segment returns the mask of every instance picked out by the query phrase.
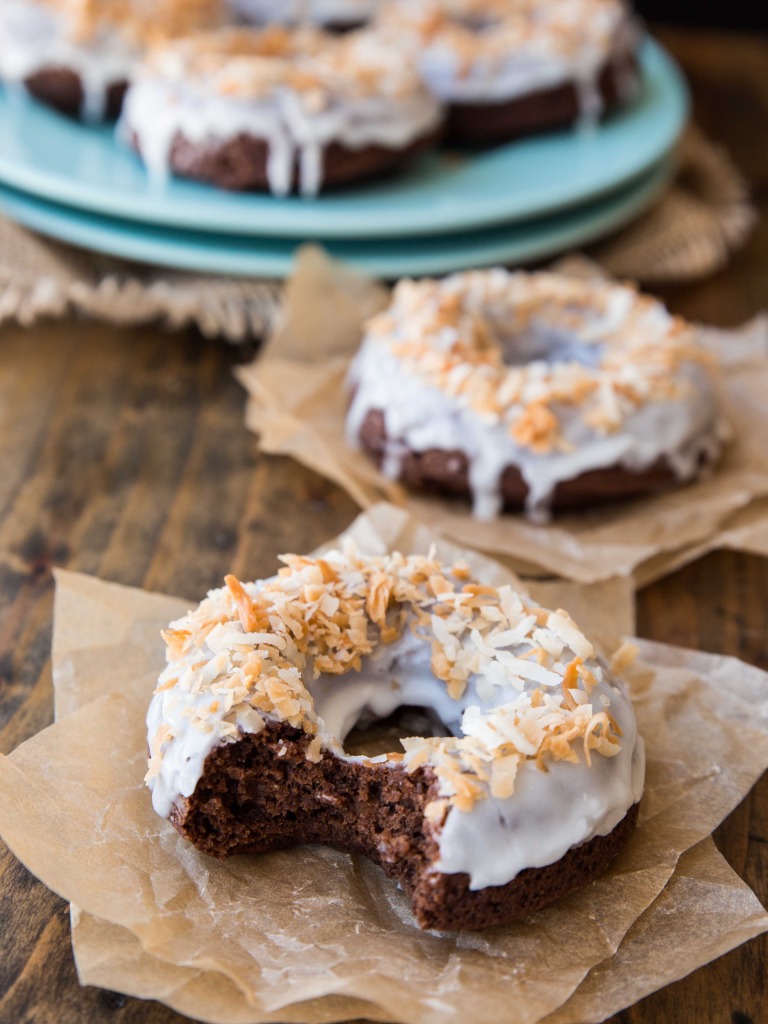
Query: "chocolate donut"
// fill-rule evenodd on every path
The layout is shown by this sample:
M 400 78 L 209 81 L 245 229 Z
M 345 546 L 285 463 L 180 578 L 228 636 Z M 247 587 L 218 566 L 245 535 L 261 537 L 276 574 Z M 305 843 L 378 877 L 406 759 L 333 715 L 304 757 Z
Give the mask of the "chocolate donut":
M 364 30 L 339 36 L 307 28 L 293 30 L 275 27 L 262 30 L 231 30 L 193 37 L 154 51 L 130 89 L 125 104 L 122 124 L 152 173 L 161 177 L 171 172 L 234 189 L 265 189 L 282 196 L 294 191 L 313 196 L 323 188 L 353 181 L 393 168 L 434 142 L 442 127 L 442 111 L 411 68 L 375 34 Z
M 69 116 L 93 122 L 118 117 L 127 85 L 150 39 L 166 38 L 219 23 L 219 0 L 137 0 L 129 5 L 58 0 L 5 0 L 0 6 L 0 78 L 6 83 L 23 85 L 34 97 Z
M 549 273 L 525 274 L 495 270 L 454 275 L 442 281 L 402 282 L 395 289 L 391 307 L 368 324 L 364 341 L 348 375 L 352 395 L 347 424 L 349 440 L 372 456 L 386 475 L 413 488 L 472 499 L 475 516 L 489 520 L 503 510 L 523 509 L 542 518 L 554 510 L 593 506 L 607 500 L 640 496 L 693 478 L 718 457 L 725 434 L 711 365 L 692 328 L 670 315 L 661 304 L 629 287 L 598 279 L 585 281 Z
M 516 0 L 398 0 L 384 7 L 380 18 L 382 30 L 403 39 L 410 48 L 428 86 L 448 107 L 447 138 L 459 144 L 482 145 L 502 143 L 524 135 L 599 118 L 635 94 L 640 82 L 635 52 L 639 33 L 622 0 Z
M 446 929 L 480 928 L 513 920 L 594 879 L 623 847 L 634 827 L 644 776 L 643 749 L 628 696 L 614 675 L 633 655 L 622 647 L 607 667 L 567 613 L 543 610 L 507 586 L 489 587 L 473 581 L 465 564 L 444 565 L 434 554 L 366 556 L 350 545 L 317 558 L 284 555 L 285 567 L 272 579 L 242 585 L 234 576 L 165 632 L 168 665 L 161 675 L 147 717 L 150 760 L 147 778 L 155 809 L 200 850 L 217 858 L 319 842 L 368 856 L 405 888 L 420 927 Z M 402 705 L 428 709 L 448 735 L 403 738 L 404 752 L 370 756 L 345 752 L 344 741 L 356 723 L 385 718 Z
M 559 482 L 552 493 L 551 511 L 566 511 L 592 506 L 598 501 L 628 499 L 663 490 L 674 484 L 676 477 L 667 460 L 661 459 L 642 471 L 633 471 L 617 465 L 604 469 L 589 470 L 569 480 Z M 399 479 L 409 489 L 468 499 L 471 495 L 468 457 L 462 450 L 444 451 L 437 448 L 420 452 L 405 451 L 402 460 Z M 386 462 L 388 443 L 384 412 L 372 409 L 366 415 L 361 425 L 359 439 L 362 447 L 380 467 Z M 518 467 L 508 466 L 503 469 L 499 484 L 503 509 L 517 510 L 523 507 L 529 491 Z

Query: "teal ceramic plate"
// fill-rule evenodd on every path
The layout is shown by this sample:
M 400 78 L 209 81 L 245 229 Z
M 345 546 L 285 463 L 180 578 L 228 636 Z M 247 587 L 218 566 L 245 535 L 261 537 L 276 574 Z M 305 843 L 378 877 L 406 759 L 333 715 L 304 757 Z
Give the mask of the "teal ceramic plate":
M 671 161 L 665 160 L 637 182 L 583 207 L 530 222 L 511 224 L 488 230 L 406 240 L 322 241 L 331 254 L 373 275 L 390 278 L 406 275 L 436 274 L 499 263 L 511 265 L 549 256 L 603 236 L 641 213 L 666 185 L 671 173 Z M 286 277 L 290 272 L 296 247 L 301 243 L 287 239 L 255 238 L 159 228 L 85 213 L 0 186 L 0 210 L 15 220 L 46 235 L 90 249 L 133 260 L 174 268 L 249 276 Z
M 477 155 L 429 154 L 397 177 L 309 200 L 276 198 L 258 194 L 234 194 L 178 179 L 161 186 L 149 181 L 137 157 L 117 142 L 112 127 L 86 127 L 66 119 L 19 93 L 0 92 L 0 182 L 36 197 L 107 216 L 168 227 L 260 237 L 273 236 L 306 239 L 349 239 L 406 237 L 471 230 L 549 214 L 593 200 L 637 178 L 661 160 L 677 140 L 687 115 L 687 93 L 682 77 L 669 56 L 654 42 L 647 39 L 642 48 L 643 88 L 636 101 L 589 132 L 567 131 L 538 136 Z

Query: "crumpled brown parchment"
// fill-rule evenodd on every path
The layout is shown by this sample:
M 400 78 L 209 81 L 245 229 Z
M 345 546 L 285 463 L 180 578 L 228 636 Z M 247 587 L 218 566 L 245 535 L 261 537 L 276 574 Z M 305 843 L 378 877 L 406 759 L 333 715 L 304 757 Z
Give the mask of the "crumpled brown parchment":
M 665 889 L 628 931 L 615 955 L 594 967 L 564 1006 L 543 1020 L 548 1024 L 596 1024 L 668 983 L 673 982 L 765 930 L 767 917 L 758 899 L 718 852 L 710 837 L 682 855 Z M 139 997 L 157 999 L 189 1017 L 231 1024 L 257 1024 L 268 1019 L 249 1005 L 243 993 L 221 974 L 158 961 L 144 952 L 135 936 L 125 928 L 99 920 L 73 907 L 73 944 L 81 983 L 113 989 Z M 337 1005 L 332 997 L 298 1008 L 306 1017 L 296 1017 L 291 1007 L 271 1018 L 278 1024 L 286 1024 L 312 1016 L 314 1023 L 338 1020 L 341 1013 L 372 1020 L 388 1019 L 374 1004 L 346 1000 Z M 498 1021 L 515 1021 L 509 1014 Z

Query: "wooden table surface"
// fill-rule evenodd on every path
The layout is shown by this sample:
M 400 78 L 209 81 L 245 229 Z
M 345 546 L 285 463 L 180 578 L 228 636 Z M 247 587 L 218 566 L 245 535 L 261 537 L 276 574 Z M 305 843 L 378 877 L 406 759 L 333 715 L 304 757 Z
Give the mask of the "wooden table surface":
M 0 751 L 6 753 L 52 721 L 52 697 L 49 654 L 52 623 L 52 567 L 58 565 L 133 585 L 193 597 L 218 584 L 227 570 L 252 579 L 272 570 L 276 552 L 309 549 L 343 529 L 357 513 L 353 503 L 334 486 L 288 460 L 261 457 L 255 441 L 242 427 L 244 395 L 230 374 L 233 365 L 251 355 L 189 335 L 159 335 L 152 329 L 131 331 L 74 322 L 0 331 L 0 680 Z M 167 1024 L 183 1019 L 165 1007 L 78 985 L 72 960 L 66 904 L 30 875 L 0 843 L 0 1023 L 97 1024 L 104 1022 Z M 768 669 L 768 566 L 759 558 L 717 552 L 638 594 L 639 633 L 658 640 L 730 654 Z M 698 124 L 727 147 L 748 178 L 762 213 L 768 204 L 768 39 L 677 30 L 659 32 L 690 76 Z M 639 1024 L 700 1024 L 719 1022 L 768 1024 L 768 938 L 762 936 L 614 1018 Z M 726 271 L 703 283 L 666 290 L 664 297 L 677 312 L 711 323 L 736 324 L 768 305 L 768 225 L 765 220 Z M 768 776 L 764 778 L 715 834 L 718 845 L 736 871 L 768 902 Z

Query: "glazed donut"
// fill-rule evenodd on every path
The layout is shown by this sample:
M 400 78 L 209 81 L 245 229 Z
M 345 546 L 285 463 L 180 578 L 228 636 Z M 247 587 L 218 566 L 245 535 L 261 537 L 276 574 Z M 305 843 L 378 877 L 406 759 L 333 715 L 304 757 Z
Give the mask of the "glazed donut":
M 378 0 L 229 0 L 230 7 L 238 18 L 245 22 L 260 25 L 275 24 L 294 25 L 306 23 L 333 30 L 343 30 L 363 26 L 373 16 Z
M 442 111 L 411 68 L 373 33 L 363 30 L 339 36 L 307 28 L 291 30 L 277 27 L 261 30 L 232 30 L 194 37 L 155 51 L 125 98 L 123 125 L 151 171 L 161 176 L 170 171 L 232 189 L 266 189 L 283 196 L 295 189 L 305 195 L 314 195 L 321 189 L 389 170 L 434 141 L 442 124 Z
M 220 858 L 318 842 L 368 856 L 408 891 L 420 927 L 447 929 L 481 928 L 527 914 L 598 875 L 622 848 L 634 827 L 644 779 L 644 755 L 630 700 L 614 674 L 632 652 L 625 646 L 606 667 L 569 615 L 536 607 L 508 586 L 494 588 L 473 582 L 466 564 L 443 565 L 434 554 L 365 556 L 351 545 L 318 558 L 283 556 L 284 568 L 272 579 L 244 585 L 233 577 L 164 633 L 168 659 L 148 711 L 149 785 L 155 810 L 201 851 Z M 405 704 L 429 709 L 452 735 L 404 738 L 404 753 L 353 756 L 344 751 L 344 739 L 359 720 L 381 719 Z
M 220 0 L 84 0 L 4 0 L 0 7 L 0 77 L 6 83 L 23 85 L 37 98 L 65 114 L 92 122 L 118 117 L 125 91 L 145 47 L 151 41 L 215 25 L 219 18 Z
M 553 510 L 596 504 L 610 498 L 635 496 L 692 479 L 717 458 L 725 435 L 712 367 L 692 328 L 668 313 L 662 304 L 627 285 L 547 273 L 514 273 L 495 269 L 454 275 L 441 281 L 401 282 L 394 291 L 391 307 L 368 323 L 363 343 L 348 373 L 352 397 L 347 419 L 348 439 L 376 459 L 384 474 L 413 488 L 472 498 L 474 515 L 488 521 L 504 509 L 524 509 L 543 519 Z
M 635 54 L 639 33 L 622 0 L 402 0 L 393 0 L 382 8 L 381 27 L 410 46 L 427 85 L 440 100 L 449 105 L 447 135 L 452 142 L 483 145 L 501 143 L 529 133 L 582 122 L 590 123 L 636 93 L 639 83 Z

